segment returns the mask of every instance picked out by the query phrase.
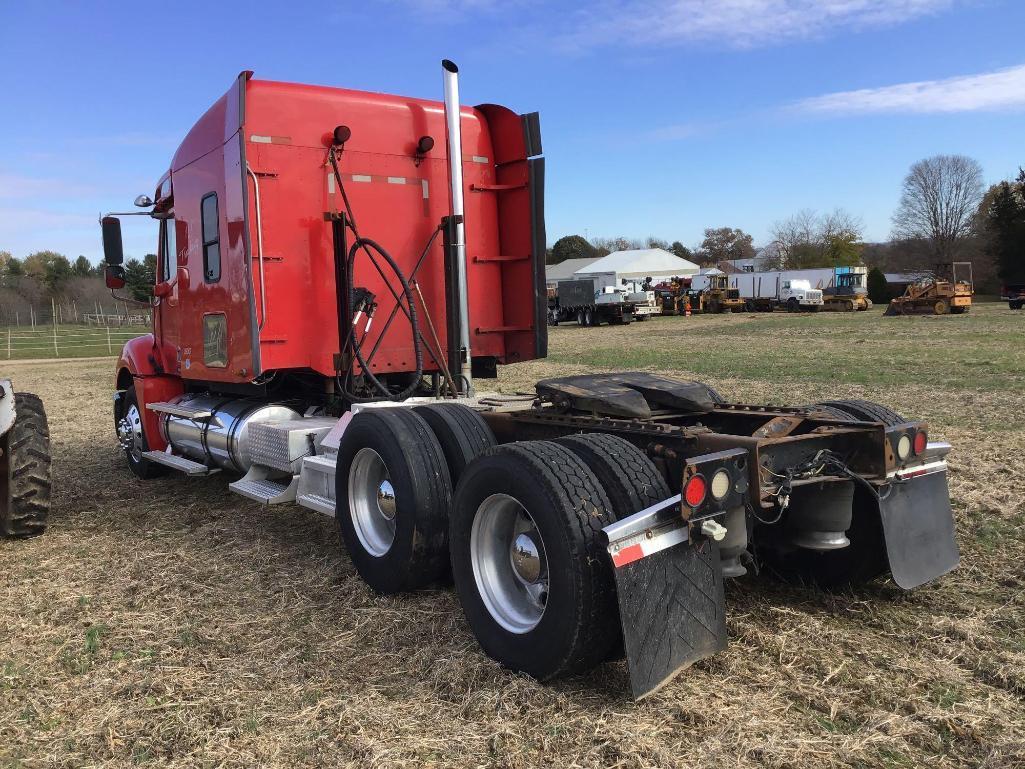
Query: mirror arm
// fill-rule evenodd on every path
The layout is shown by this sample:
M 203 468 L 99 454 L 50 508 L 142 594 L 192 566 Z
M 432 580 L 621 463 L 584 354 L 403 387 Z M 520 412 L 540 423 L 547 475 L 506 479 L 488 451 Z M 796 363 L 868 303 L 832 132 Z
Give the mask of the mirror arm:
M 113 298 L 119 301 L 140 306 L 155 307 L 152 299 L 145 301 L 137 300 L 131 297 L 118 296 L 113 288 L 109 290 Z

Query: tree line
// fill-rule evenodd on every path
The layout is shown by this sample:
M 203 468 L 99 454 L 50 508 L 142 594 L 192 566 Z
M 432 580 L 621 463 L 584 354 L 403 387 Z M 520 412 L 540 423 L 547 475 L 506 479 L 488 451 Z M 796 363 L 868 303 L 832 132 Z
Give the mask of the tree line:
M 24 298 L 30 304 L 43 297 L 59 300 L 72 297 L 68 295 L 81 293 L 82 279 L 92 279 L 93 283 L 102 280 L 105 267 L 104 263 L 94 266 L 84 255 L 80 255 L 73 261 L 63 254 L 47 250 L 35 252 L 22 259 L 15 257 L 8 251 L 0 250 L 0 287 L 5 288 Z M 142 260 L 130 258 L 124 263 L 127 294 L 138 301 L 148 301 L 155 281 L 156 254 L 146 254 Z
M 913 163 L 902 184 L 899 204 L 893 215 L 890 239 L 883 243 L 865 243 L 862 219 L 840 208 L 825 214 L 807 208 L 774 223 L 771 229 L 771 248 L 762 249 L 758 270 L 815 268 L 866 264 L 880 274 L 872 279 L 886 283 L 882 273 L 927 271 L 953 261 L 972 261 L 977 291 L 995 294 L 1001 284 L 1025 283 L 1025 171 L 1019 170 L 1016 177 L 984 188 L 982 167 L 974 159 L 959 155 L 938 155 Z M 558 239 L 547 252 L 547 263 L 554 264 L 573 258 L 598 258 L 618 249 L 661 248 L 708 268 L 756 256 L 751 236 L 738 227 L 705 228 L 703 241 L 692 248 L 653 236 L 643 240 L 624 237 L 586 239 L 576 234 Z

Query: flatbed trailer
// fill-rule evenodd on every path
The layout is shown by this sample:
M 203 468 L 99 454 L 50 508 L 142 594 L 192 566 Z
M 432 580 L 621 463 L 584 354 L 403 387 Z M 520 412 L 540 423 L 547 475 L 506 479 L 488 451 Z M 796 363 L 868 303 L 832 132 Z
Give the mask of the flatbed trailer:
M 547 347 L 543 165 L 538 117 L 494 105 L 460 108 L 455 64 L 443 62 L 444 102 L 255 80 L 246 72 L 189 133 L 151 198 L 136 200 L 159 225 L 153 332 L 127 342 L 113 371 L 114 427 L 131 473 L 144 481 L 173 470 L 186 478 L 226 475 L 232 491 L 267 505 L 296 504 L 333 517 L 355 571 L 375 590 L 386 595 L 453 581 L 467 623 L 485 652 L 504 665 L 543 680 L 583 671 L 625 653 L 634 696 L 643 697 L 726 644 L 724 580 L 748 572 L 831 586 L 887 578 L 911 590 L 956 568 L 959 558 L 946 479 L 948 444 L 929 441 L 927 425 L 866 401 L 837 400 L 791 408 L 730 402 L 705 384 L 635 372 L 544 379 L 522 395 L 482 395 L 479 384 L 501 365 L 544 358 Z M 119 214 L 102 218 L 108 287 L 124 287 Z

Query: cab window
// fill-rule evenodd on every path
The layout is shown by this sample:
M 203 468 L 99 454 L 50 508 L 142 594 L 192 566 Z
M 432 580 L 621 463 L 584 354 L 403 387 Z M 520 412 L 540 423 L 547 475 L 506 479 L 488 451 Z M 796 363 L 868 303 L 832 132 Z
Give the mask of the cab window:
M 157 278 L 158 282 L 168 282 L 174 279 L 177 269 L 177 256 L 175 222 L 172 217 L 161 222 L 160 257 L 159 273 Z
M 221 265 L 219 245 L 218 209 L 216 193 L 211 192 L 201 199 L 201 225 L 203 245 L 204 278 L 206 282 L 218 282 L 221 274 Z

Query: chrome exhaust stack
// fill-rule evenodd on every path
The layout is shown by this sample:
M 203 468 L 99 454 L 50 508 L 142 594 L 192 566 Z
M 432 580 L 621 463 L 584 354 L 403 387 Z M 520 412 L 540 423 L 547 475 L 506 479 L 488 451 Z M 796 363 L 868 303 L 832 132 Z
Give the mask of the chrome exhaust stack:
M 450 212 L 454 222 L 452 246 L 456 263 L 456 289 L 459 317 L 459 372 L 462 379 L 460 386 L 463 395 L 473 395 L 468 305 L 465 235 L 463 220 L 464 213 L 461 134 L 458 82 L 458 67 L 451 61 L 446 59 L 442 61 L 443 73 L 447 144 L 450 178 Z

